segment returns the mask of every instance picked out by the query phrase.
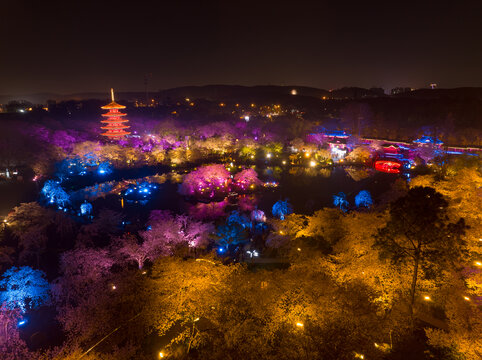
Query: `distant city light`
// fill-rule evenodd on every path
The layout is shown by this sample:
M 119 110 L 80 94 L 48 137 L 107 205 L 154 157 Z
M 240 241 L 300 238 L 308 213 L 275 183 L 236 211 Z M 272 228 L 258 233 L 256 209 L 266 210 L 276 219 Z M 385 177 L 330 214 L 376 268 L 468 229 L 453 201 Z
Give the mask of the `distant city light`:
M 247 116 L 244 116 L 244 120 L 247 122 L 251 121 L 250 120 L 250 116 L 249 115 L 245 115 Z
M 310 161 L 310 165 L 311 167 L 315 167 L 316 166 L 316 162 L 314 161 Z
M 424 300 L 429 301 L 431 300 L 430 296 L 426 295 L 425 297 L 424 295 Z
M 297 322 L 296 325 L 298 327 L 304 327 L 304 324 L 300 322 Z
M 269 159 L 273 156 L 271 155 L 273 154 L 269 153 L 265 156 Z
M 297 90 L 296 89 L 292 89 L 290 93 L 292 94 L 290 95 L 297 95 Z

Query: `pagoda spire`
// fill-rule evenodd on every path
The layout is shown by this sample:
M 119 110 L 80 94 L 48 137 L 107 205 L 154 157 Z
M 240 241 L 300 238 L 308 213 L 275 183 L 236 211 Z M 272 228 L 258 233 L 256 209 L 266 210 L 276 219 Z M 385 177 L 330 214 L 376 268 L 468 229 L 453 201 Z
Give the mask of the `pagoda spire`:
M 115 101 L 114 96 L 114 90 L 115 89 L 111 88 L 111 99 L 113 103 Z

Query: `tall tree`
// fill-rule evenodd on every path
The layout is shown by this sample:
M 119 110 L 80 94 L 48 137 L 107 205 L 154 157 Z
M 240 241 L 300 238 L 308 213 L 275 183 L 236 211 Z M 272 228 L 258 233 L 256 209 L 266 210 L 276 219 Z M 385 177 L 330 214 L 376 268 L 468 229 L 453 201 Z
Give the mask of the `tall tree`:
M 415 187 L 409 191 L 407 195 L 397 200 L 391 204 L 389 212 L 390 217 L 385 226 L 378 231 L 374 247 L 379 249 L 382 257 L 387 258 L 396 263 L 410 262 L 412 267 L 412 278 L 410 288 L 410 297 L 409 306 L 411 318 L 413 319 L 413 309 L 416 296 L 417 282 L 422 272 L 425 277 L 433 277 L 442 270 L 444 265 L 451 265 L 461 256 L 463 248 L 462 236 L 465 230 L 465 221 L 461 219 L 455 223 L 449 223 L 447 212 L 448 203 L 441 194 L 429 187 Z
M 18 308 L 24 312 L 29 308 L 35 308 L 40 306 L 49 300 L 49 284 L 45 278 L 45 274 L 41 271 L 26 266 L 21 268 L 13 267 L 11 268 L 4 273 L 0 282 L 0 287 L 4 290 L 0 292 L 0 301 L 6 303 L 7 307 L 11 309 Z

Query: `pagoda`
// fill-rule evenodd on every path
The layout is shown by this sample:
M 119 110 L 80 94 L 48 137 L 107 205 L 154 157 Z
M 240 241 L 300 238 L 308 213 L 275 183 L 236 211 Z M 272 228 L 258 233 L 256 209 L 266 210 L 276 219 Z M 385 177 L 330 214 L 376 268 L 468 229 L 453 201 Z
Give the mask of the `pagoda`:
M 118 109 L 124 109 L 127 107 L 122 105 L 118 104 L 114 101 L 114 92 L 111 88 L 111 96 L 112 102 L 107 105 L 101 107 L 101 109 L 108 110 L 106 114 L 101 115 L 106 118 L 100 122 L 106 124 L 100 128 L 106 131 L 101 134 L 111 139 L 120 139 L 125 136 L 131 133 L 125 130 L 131 127 L 126 124 L 129 120 L 124 118 L 127 114 L 125 113 L 121 113 Z

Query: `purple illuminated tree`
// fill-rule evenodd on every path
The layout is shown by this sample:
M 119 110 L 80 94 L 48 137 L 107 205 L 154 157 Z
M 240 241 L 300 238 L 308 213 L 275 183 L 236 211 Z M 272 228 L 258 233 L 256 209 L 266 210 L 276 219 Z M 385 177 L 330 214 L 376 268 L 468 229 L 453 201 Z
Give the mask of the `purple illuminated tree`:
M 264 211 L 258 209 L 251 211 L 251 220 L 257 222 L 266 222 L 266 217 Z
M 49 283 L 45 279 L 45 275 L 42 271 L 33 269 L 27 266 L 18 268 L 13 266 L 2 275 L 2 279 L 0 281 L 0 287 L 2 290 L 0 293 L 0 302 L 5 304 L 9 309 L 13 309 L 17 308 L 24 312 L 28 309 L 34 309 L 46 303 L 49 299 Z

